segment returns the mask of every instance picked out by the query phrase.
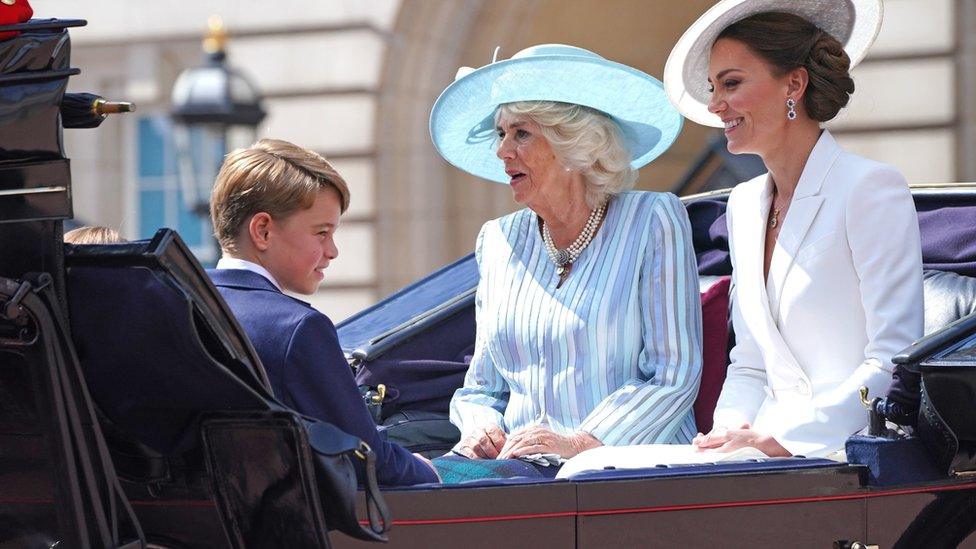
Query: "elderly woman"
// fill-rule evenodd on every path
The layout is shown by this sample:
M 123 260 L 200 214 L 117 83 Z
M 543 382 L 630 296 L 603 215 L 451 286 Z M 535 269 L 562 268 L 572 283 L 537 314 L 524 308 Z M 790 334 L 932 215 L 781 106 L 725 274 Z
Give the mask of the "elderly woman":
M 680 117 L 667 101 L 657 79 L 574 46 L 548 45 L 526 49 L 506 61 L 496 62 L 465 75 L 445 90 L 433 108 L 430 131 L 435 145 L 444 158 L 464 171 L 510 185 L 514 200 L 527 208 L 485 223 L 477 239 L 476 253 L 481 275 L 476 297 L 477 333 L 474 354 L 463 387 L 454 394 L 450 416 L 463 435 L 454 451 L 470 458 L 511 458 L 534 454 L 555 454 L 567 458 L 599 445 L 689 442 L 696 432 L 691 410 L 701 376 L 701 318 L 696 267 L 689 222 L 680 201 L 672 194 L 628 191 L 636 179 L 636 170 L 666 150 L 680 131 Z

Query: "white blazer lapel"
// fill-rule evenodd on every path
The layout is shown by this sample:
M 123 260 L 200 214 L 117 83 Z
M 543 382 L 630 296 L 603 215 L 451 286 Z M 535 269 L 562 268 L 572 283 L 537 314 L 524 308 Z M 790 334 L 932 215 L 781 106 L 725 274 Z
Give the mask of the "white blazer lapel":
M 795 198 L 790 206 L 786 219 L 776 242 L 770 265 L 768 287 L 771 293 L 768 297 L 774 310 L 774 318 L 778 320 L 783 287 L 801 244 L 824 200 L 822 196 L 810 196 L 802 198 Z
M 745 197 L 738 202 L 743 206 L 736 209 L 733 215 L 738 241 L 746 244 L 736 247 L 736 292 L 743 307 L 742 314 L 749 317 L 762 314 L 763 309 L 768 314 L 769 309 L 764 283 L 763 262 L 764 258 L 762 244 L 765 238 L 766 222 L 771 202 L 772 185 L 768 175 L 764 177 L 764 187 L 751 197 Z M 762 318 L 755 317 L 747 323 L 755 326 L 765 322 Z M 757 310 L 745 304 L 763 304 Z M 758 208 L 752 209 L 758 204 Z
M 788 362 L 798 368 L 796 361 L 775 324 L 771 314 L 766 288 L 764 272 L 764 245 L 768 215 L 771 204 L 772 183 L 768 175 L 764 177 L 764 187 L 751 197 L 743 197 L 733 214 L 737 241 L 742 243 L 735 249 L 736 259 L 736 298 L 740 305 L 740 311 L 749 326 L 767 365 Z
M 778 310 L 780 306 L 783 287 L 800 248 L 812 224 L 824 201 L 824 197 L 819 195 L 820 189 L 832 166 L 842 151 L 827 131 L 823 131 L 822 135 L 811 152 L 795 190 L 793 198 L 777 240 L 770 266 L 769 278 L 775 294 L 768 297 Z

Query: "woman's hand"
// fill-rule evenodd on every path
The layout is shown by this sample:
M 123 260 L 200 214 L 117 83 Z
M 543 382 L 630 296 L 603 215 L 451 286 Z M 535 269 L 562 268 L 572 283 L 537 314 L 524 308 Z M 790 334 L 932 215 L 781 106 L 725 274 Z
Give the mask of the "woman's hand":
M 459 446 L 457 452 L 462 455 L 474 459 L 494 459 L 498 457 L 506 443 L 506 434 L 496 425 L 489 425 L 477 429 L 463 440 Z
M 526 455 L 540 453 L 556 454 L 564 458 L 570 458 L 585 450 L 603 445 L 600 441 L 588 433 L 581 432 L 570 435 L 559 435 L 544 427 L 535 426 L 523 430 L 511 435 L 498 456 L 498 459 L 505 459 L 516 458 Z
M 729 452 L 746 447 L 752 447 L 761 451 L 770 457 L 790 457 L 792 454 L 782 446 L 771 436 L 751 429 L 750 424 L 746 423 L 737 429 L 717 428 L 712 429 L 707 435 L 699 433 L 693 440 L 692 444 L 698 451 L 707 452 Z

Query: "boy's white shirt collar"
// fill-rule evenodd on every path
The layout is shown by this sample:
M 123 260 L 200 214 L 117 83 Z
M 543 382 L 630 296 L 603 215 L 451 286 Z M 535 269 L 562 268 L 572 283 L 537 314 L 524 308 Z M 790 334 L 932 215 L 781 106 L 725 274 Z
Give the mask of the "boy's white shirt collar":
M 280 291 L 282 291 L 280 286 L 270 272 L 260 265 L 243 259 L 228 257 L 224 256 L 219 259 L 216 265 L 216 269 L 234 269 L 251 271 L 262 276 L 267 279 Z

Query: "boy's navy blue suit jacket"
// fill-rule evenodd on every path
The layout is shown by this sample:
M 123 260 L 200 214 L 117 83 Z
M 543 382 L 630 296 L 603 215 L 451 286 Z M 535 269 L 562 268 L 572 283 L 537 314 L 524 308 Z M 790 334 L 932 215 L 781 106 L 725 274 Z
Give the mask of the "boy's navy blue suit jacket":
M 330 423 L 366 442 L 376 454 L 376 469 L 379 482 L 385 485 L 406 485 L 438 481 L 430 468 L 402 447 L 382 440 L 360 394 L 349 366 L 341 350 L 336 330 L 330 319 L 307 304 L 284 294 L 262 275 L 245 270 L 207 270 L 210 277 L 248 335 L 266 370 L 276 397 L 284 404 L 299 412 Z

